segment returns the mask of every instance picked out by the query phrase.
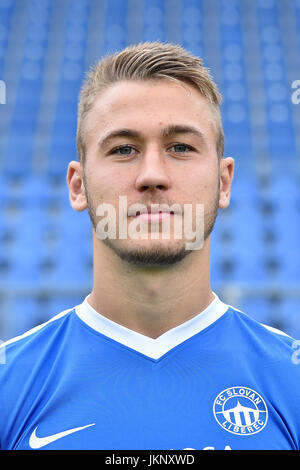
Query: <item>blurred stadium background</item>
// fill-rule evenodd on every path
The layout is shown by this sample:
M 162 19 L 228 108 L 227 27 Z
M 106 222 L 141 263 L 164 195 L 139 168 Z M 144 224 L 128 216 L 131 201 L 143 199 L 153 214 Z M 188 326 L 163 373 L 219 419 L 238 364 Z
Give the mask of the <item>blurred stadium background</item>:
M 147 40 L 159 40 L 178 43 L 204 59 L 223 95 L 222 109 L 226 141 L 226 155 L 235 157 L 236 167 L 230 209 L 220 212 L 212 238 L 211 276 L 213 288 L 225 301 L 239 308 L 260 321 L 281 329 L 295 337 L 300 337 L 300 252 L 299 248 L 300 220 L 300 106 L 292 103 L 292 82 L 300 78 L 300 0 L 0 0 L 0 79 L 6 84 L 6 102 L 0 106 L 0 338 L 4 341 L 48 319 L 62 310 L 77 305 L 90 292 L 92 285 L 92 232 L 87 212 L 77 214 L 70 208 L 65 178 L 68 161 L 77 158 L 75 141 L 78 93 L 85 73 L 96 60 L 129 44 Z

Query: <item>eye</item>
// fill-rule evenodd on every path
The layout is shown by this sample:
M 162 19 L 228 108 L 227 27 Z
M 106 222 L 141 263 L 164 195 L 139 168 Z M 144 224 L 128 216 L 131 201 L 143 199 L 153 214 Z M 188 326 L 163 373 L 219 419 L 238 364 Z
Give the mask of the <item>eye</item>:
M 132 146 L 128 145 L 123 145 L 114 149 L 111 153 L 114 154 L 123 155 L 125 156 L 132 155 L 133 151 L 135 151 L 135 150 Z
M 191 151 L 194 149 L 190 146 L 182 143 L 177 143 L 170 147 L 171 150 L 172 148 L 175 153 L 185 153 L 189 151 Z

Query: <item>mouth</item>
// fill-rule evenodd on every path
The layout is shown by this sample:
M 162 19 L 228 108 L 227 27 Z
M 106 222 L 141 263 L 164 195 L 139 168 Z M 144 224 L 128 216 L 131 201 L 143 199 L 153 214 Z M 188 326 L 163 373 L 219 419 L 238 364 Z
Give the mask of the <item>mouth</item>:
M 137 211 L 136 215 L 131 217 L 138 218 L 142 221 L 153 222 L 159 222 L 167 218 L 173 217 L 174 216 L 174 212 L 170 211 L 170 212 L 159 211 L 154 213 L 150 211 L 148 212 L 141 212 Z
M 152 215 L 161 214 L 166 214 L 173 215 L 177 212 L 176 208 L 172 207 L 171 208 L 168 204 L 162 203 L 163 204 L 155 203 L 154 203 L 150 205 L 145 205 L 138 203 L 137 203 L 130 205 L 130 206 L 128 210 L 128 216 L 139 216 L 143 214 L 148 214 Z

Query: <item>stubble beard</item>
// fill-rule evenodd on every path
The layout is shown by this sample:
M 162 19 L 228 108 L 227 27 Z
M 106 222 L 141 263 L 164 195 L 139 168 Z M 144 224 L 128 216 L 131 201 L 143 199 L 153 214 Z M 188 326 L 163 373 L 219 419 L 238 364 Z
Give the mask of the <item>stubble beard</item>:
M 180 262 L 194 251 L 186 249 L 184 241 L 183 239 L 181 243 L 175 243 L 171 246 L 164 244 L 157 244 L 150 246 L 129 247 L 123 244 L 117 239 L 107 238 L 100 240 L 109 248 L 123 261 L 132 266 L 149 268 L 164 267 L 168 267 Z M 204 232 L 203 243 L 207 240 L 211 233 L 214 227 L 218 212 L 220 191 L 220 187 L 218 184 L 217 192 L 211 208 L 204 213 Z M 85 180 L 85 190 L 89 216 L 95 233 L 97 233 L 97 219 L 95 207 L 91 198 Z

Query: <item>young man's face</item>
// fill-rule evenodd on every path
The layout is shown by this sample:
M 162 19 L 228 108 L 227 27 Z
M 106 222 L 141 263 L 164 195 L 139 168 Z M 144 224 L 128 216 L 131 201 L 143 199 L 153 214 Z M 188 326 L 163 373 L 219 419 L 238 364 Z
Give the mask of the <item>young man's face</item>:
M 127 210 L 134 203 L 144 204 L 148 209 L 153 204 L 180 205 L 183 212 L 185 203 L 192 208 L 193 225 L 191 229 L 196 230 L 196 205 L 203 204 L 205 217 L 204 238 L 208 237 L 213 227 L 217 213 L 218 207 L 225 207 L 227 203 L 219 194 L 220 171 L 218 157 L 216 151 L 216 133 L 210 106 L 205 98 L 193 86 L 164 80 L 154 81 L 129 81 L 119 82 L 111 86 L 99 95 L 86 119 L 85 126 L 86 161 L 84 169 L 84 179 L 89 213 L 95 229 L 101 218 L 96 215 L 97 207 L 104 203 L 113 205 L 116 210 L 117 237 L 103 240 L 119 257 L 135 265 L 156 266 L 170 265 L 181 260 L 194 251 L 186 249 L 186 242 L 192 242 L 184 235 L 184 214 L 165 215 L 169 220 L 168 237 L 163 238 L 163 220 L 157 221 L 157 215 L 150 218 L 145 215 L 135 217 L 128 212 L 119 214 L 119 196 L 127 196 Z M 148 234 L 148 239 L 127 237 L 123 239 L 118 239 L 120 224 L 129 226 L 133 220 L 141 222 L 140 228 L 142 232 Z M 174 234 L 176 217 L 181 217 L 182 237 L 178 239 Z

